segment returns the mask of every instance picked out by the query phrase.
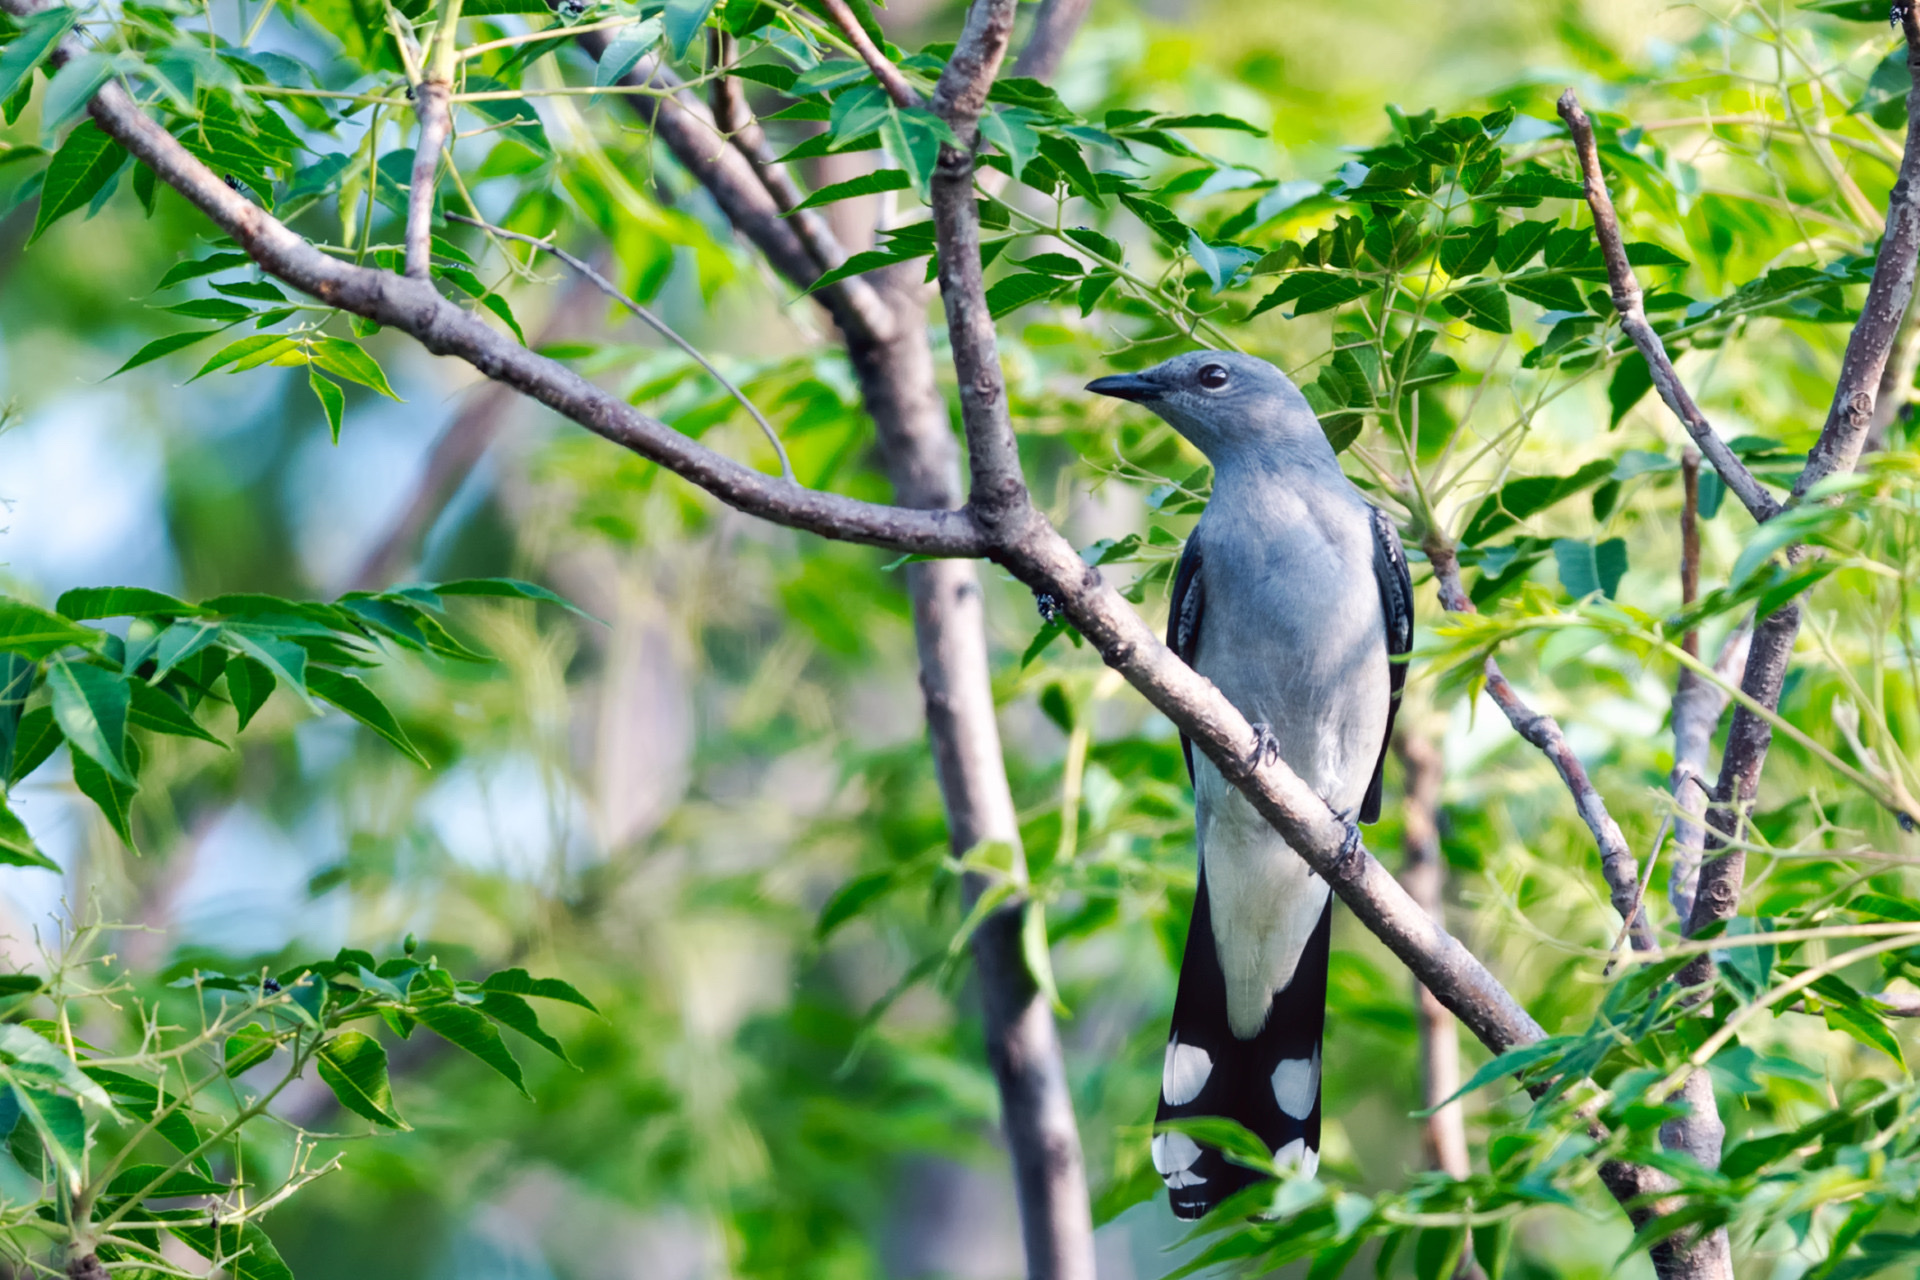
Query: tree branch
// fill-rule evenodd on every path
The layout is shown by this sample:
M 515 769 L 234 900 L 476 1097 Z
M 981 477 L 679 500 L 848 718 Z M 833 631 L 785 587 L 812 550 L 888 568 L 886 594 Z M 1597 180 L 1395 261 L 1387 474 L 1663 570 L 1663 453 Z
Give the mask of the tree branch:
M 1898 177 L 1890 193 L 1886 227 L 1861 315 L 1851 332 L 1827 420 L 1792 491 L 1792 501 L 1800 501 L 1821 479 L 1856 466 L 1872 422 L 1876 395 L 1894 342 L 1913 297 L 1916 266 L 1920 261 L 1920 92 L 1908 95 L 1908 130 Z M 1724 842 L 1738 834 L 1754 801 L 1773 733 L 1764 717 L 1741 705 L 1734 712 L 1708 819 L 1708 852 L 1726 848 L 1702 868 L 1688 927 L 1689 936 L 1735 913 L 1744 876 L 1745 852 Z M 1776 711 L 1800 621 L 1800 605 L 1790 602 L 1756 625 L 1740 689 L 1767 711 Z M 1910 5 L 1900 8 L 1909 72 L 1920 76 L 1920 17 Z M 1683 982 L 1700 983 L 1712 974 L 1713 961 L 1703 954 L 1680 975 Z
M 1349 830 L 1284 762 L 1255 763 L 1253 730 L 1218 690 L 1170 652 L 1115 590 L 1025 500 L 989 325 L 983 353 L 973 329 L 966 340 L 976 393 L 962 402 L 990 407 L 985 426 L 976 408 L 968 422 L 971 454 L 1009 460 L 1024 518 L 987 532 L 970 511 L 912 511 L 796 488 L 705 449 L 555 363 L 519 347 L 419 281 L 333 261 L 237 194 L 145 115 L 116 83 L 107 84 L 89 107 L 97 124 L 210 217 L 272 275 L 315 296 L 412 335 L 434 353 L 458 356 L 604 437 L 656 461 L 745 512 L 828 537 L 950 557 L 991 557 L 1032 588 L 1056 595 L 1066 615 L 1103 656 L 1203 751 L 1349 906 L 1484 1043 L 1496 1051 L 1543 1038 L 1542 1030 L 1483 965 L 1418 907 L 1377 860 L 1347 838 Z M 997 68 L 1011 21 L 1012 0 L 984 0 L 968 18 L 968 34 L 948 67 Z M 979 108 L 986 86 L 972 83 L 935 99 Z M 956 200 L 947 186 L 944 217 L 975 217 L 971 198 Z M 13 13 L 31 12 L 31 0 L 0 0 Z M 966 275 L 979 285 L 977 256 Z
M 899 69 L 878 49 L 845 0 L 820 0 L 823 6 L 835 24 L 861 57 L 891 100 L 901 109 L 912 109 L 924 106 L 924 101 Z
M 405 272 L 408 277 L 424 281 L 430 277 L 432 221 L 438 165 L 451 133 L 452 117 L 449 85 L 442 81 L 426 80 L 414 87 L 414 103 L 419 125 L 410 181 L 405 234 Z
M 1026 42 L 1014 64 L 1013 75 L 1051 81 L 1073 38 L 1090 10 L 1092 0 L 1042 0 L 1036 11 Z
M 1634 950 L 1651 950 L 1654 936 L 1641 902 L 1640 870 L 1634 853 L 1555 719 L 1528 706 L 1512 686 L 1493 657 L 1488 657 L 1482 666 L 1488 692 L 1518 734 L 1548 757 L 1559 773 L 1597 845 L 1612 905 L 1627 926 Z M 1461 582 L 1458 560 L 1453 548 L 1437 537 L 1431 537 L 1424 548 L 1434 573 L 1442 607 L 1453 613 L 1478 612 Z
M 1593 129 L 1572 88 L 1561 96 L 1557 107 L 1573 138 L 1584 176 L 1587 200 L 1609 277 L 1612 299 L 1624 330 L 1645 359 L 1659 395 L 1757 522 L 1770 518 L 1781 507 L 1714 430 L 1678 376 L 1660 338 L 1646 317 L 1642 292 L 1625 252 L 1620 225 L 1601 169 Z
M 1460 1084 L 1457 1023 L 1430 991 L 1416 982 L 1415 988 L 1422 1066 L 1421 1084 L 1422 1108 L 1427 1112 L 1421 1132 L 1428 1165 L 1462 1181 L 1472 1174 L 1461 1103 L 1452 1099 Z M 1400 878 L 1413 900 L 1434 919 L 1442 921 L 1445 869 L 1440 850 L 1439 816 L 1444 764 L 1438 747 L 1429 739 L 1404 728 L 1394 737 L 1394 748 L 1401 761 L 1405 780 L 1402 813 L 1404 860 Z

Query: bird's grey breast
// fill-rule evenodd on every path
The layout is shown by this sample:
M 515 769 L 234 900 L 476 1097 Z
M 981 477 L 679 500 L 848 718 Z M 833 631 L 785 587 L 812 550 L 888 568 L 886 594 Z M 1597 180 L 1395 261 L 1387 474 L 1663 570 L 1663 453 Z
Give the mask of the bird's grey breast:
M 1296 483 L 1284 476 L 1234 481 L 1224 494 L 1219 485 L 1195 535 L 1201 546 L 1201 587 L 1206 604 L 1194 663 L 1250 720 L 1270 726 L 1289 765 L 1337 806 L 1359 802 L 1344 795 L 1354 785 L 1365 791 L 1384 728 L 1389 686 L 1384 624 L 1373 568 L 1374 551 L 1369 509 L 1342 477 L 1333 484 Z

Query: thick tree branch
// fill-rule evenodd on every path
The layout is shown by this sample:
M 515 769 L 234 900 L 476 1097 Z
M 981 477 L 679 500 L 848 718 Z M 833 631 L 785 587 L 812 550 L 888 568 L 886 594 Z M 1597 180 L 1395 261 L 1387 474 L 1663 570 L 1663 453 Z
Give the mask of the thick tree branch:
M 1482 665 L 1487 691 L 1518 734 L 1548 757 L 1563 780 L 1598 847 L 1611 903 L 1627 924 L 1634 950 L 1650 950 L 1654 943 L 1651 928 L 1641 902 L 1640 873 L 1637 859 L 1554 717 L 1533 710 L 1512 687 L 1494 658 L 1488 657 Z M 1453 613 L 1477 612 L 1461 581 L 1458 560 L 1453 548 L 1438 538 L 1430 538 L 1425 549 L 1433 569 L 1442 607 Z
M 1779 509 L 1779 504 L 1716 433 L 1676 373 L 1658 333 L 1652 328 L 1644 309 L 1642 292 L 1626 254 L 1620 226 L 1600 164 L 1593 128 L 1571 88 L 1558 101 L 1558 111 L 1571 132 L 1584 175 L 1587 200 L 1608 273 L 1612 299 L 1624 330 L 1646 361 L 1657 392 L 1756 521 L 1765 521 Z

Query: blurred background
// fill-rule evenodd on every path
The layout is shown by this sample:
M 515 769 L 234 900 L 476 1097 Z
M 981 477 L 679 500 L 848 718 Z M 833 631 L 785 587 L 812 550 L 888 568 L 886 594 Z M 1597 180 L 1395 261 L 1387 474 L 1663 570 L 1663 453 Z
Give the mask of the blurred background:
M 352 389 L 337 445 L 297 369 L 189 378 L 195 363 L 172 359 L 101 377 L 172 323 L 146 305 L 155 283 L 205 224 L 171 198 L 150 221 L 124 196 L 25 249 L 31 201 L 0 220 L 0 589 L 45 604 L 72 585 L 139 584 L 188 597 L 253 590 L 311 598 L 400 582 L 510 573 L 561 591 L 601 623 L 513 604 L 463 605 L 459 625 L 498 657 L 490 670 L 391 663 L 374 676 L 434 765 L 417 769 L 336 713 L 315 717 L 278 698 L 231 753 L 168 738 L 136 811 L 137 857 L 50 767 L 14 803 L 65 874 L 0 868 L 0 929 L 20 948 L 65 912 L 131 922 L 119 953 L 141 973 L 212 955 L 238 963 L 417 936 L 453 966 L 520 964 L 568 978 L 608 1015 L 557 1018 L 577 1066 L 529 1060 L 530 1104 L 475 1062 L 399 1046 L 394 1079 L 414 1132 L 347 1144 L 347 1164 L 274 1214 L 272 1232 L 301 1280 L 686 1280 L 727 1275 L 1008 1277 L 1021 1272 L 1017 1224 L 966 966 L 900 987 L 954 928 L 953 884 L 937 872 L 946 837 L 924 742 L 904 582 L 887 555 L 806 538 L 717 508 L 671 478 L 401 340 L 374 340 L 400 402 Z M 1236 111 L 1273 131 L 1223 144 L 1264 173 L 1317 180 L 1389 130 L 1380 103 L 1449 112 L 1517 98 L 1540 117 L 1563 82 L 1607 101 L 1623 68 L 1657 69 L 1711 26 L 1708 14 L 1651 0 L 1143 0 L 1100 0 L 1056 80 L 1072 106 Z M 1056 923 L 1067 1051 L 1096 1196 L 1139 1183 L 1192 873 L 1186 785 L 1170 726 L 1065 644 L 1023 668 L 1038 621 L 1023 589 L 986 571 L 1006 743 L 1030 848 L 1058 845 L 1064 763 L 1081 753 L 1073 838 L 1129 888 Z M 1548 934 L 1606 944 L 1611 927 L 1588 846 L 1550 772 L 1490 716 L 1424 691 L 1416 669 L 1409 720 L 1444 745 L 1446 842 L 1456 898 L 1491 907 L 1467 933 L 1544 1017 L 1589 1003 Z M 661 159 L 662 230 L 613 250 L 669 320 L 781 410 L 800 471 L 855 493 L 884 493 L 849 373 L 812 314 L 732 245 L 713 206 Z M 1327 1054 L 1328 1167 L 1362 1185 L 1396 1185 L 1420 1165 L 1413 1003 L 1405 974 L 1343 917 Z M 1058 326 L 1010 324 L 1010 358 L 1038 494 L 1079 545 L 1141 528 L 1140 495 L 1080 456 L 1082 358 L 1057 357 Z M 512 295 L 521 323 L 542 342 L 595 344 L 598 372 L 649 393 L 682 426 L 745 449 L 749 429 L 672 390 L 683 364 L 597 297 L 561 281 Z M 1569 726 L 1610 784 L 1658 782 L 1663 694 L 1622 682 Z M 1627 1227 L 1570 1213 L 1532 1218 L 1525 1267 L 1566 1277 L 1648 1273 L 1643 1257 L 1615 1265 Z M 1102 1280 L 1161 1276 L 1181 1256 L 1163 1195 L 1114 1215 L 1099 1231 Z M 903 46 L 951 35 L 959 6 L 899 0 L 883 18 Z M 841 925 L 824 909 L 858 876 L 879 902 Z M 283 1104 L 305 1124 L 340 1127 L 320 1089 Z M 1544 904 L 1530 933 L 1510 928 L 1522 884 Z M 1393 858 L 1393 804 L 1370 844 Z M 1580 423 L 1595 401 L 1575 395 L 1555 410 Z

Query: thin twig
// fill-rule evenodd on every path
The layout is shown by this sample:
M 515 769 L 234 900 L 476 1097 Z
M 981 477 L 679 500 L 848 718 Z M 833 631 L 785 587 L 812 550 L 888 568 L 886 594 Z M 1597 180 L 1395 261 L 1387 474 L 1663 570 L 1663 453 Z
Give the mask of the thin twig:
M 726 389 L 757 423 L 777 455 L 783 477 L 792 484 L 799 485 L 789 457 L 776 430 L 749 397 L 711 363 L 704 354 L 648 309 L 627 294 L 588 263 L 545 239 L 511 231 L 465 215 L 447 213 L 448 220 L 480 228 L 489 234 L 528 245 L 552 255 L 589 281 L 604 294 L 620 304 L 678 347 Z
M 1638 860 L 1554 717 L 1533 710 L 1509 683 L 1496 660 L 1489 656 L 1482 665 L 1487 691 L 1519 735 L 1546 755 L 1559 773 L 1597 844 L 1611 902 L 1629 930 L 1635 951 L 1649 951 L 1655 943 L 1643 906 Z M 1451 546 L 1434 536 L 1425 546 L 1444 608 L 1453 614 L 1478 612 L 1462 584 L 1457 555 Z
M 1593 128 L 1571 88 L 1560 98 L 1557 109 L 1571 132 L 1585 177 L 1586 197 L 1607 268 L 1613 302 L 1624 329 L 1646 361 L 1659 394 L 1735 494 L 1757 521 L 1765 521 L 1779 509 L 1778 504 L 1714 430 L 1676 373 L 1662 341 L 1646 317 L 1641 289 L 1626 255 L 1620 225 L 1600 165 Z
M 822 0 L 822 4 L 836 26 L 867 65 L 891 100 L 902 109 L 922 108 L 926 103 L 899 69 L 876 46 L 845 0 Z

